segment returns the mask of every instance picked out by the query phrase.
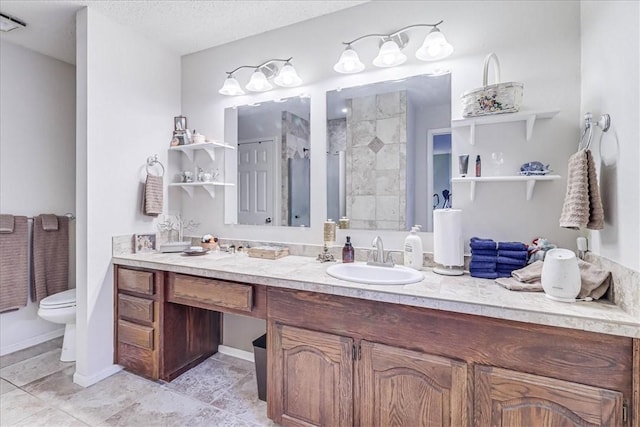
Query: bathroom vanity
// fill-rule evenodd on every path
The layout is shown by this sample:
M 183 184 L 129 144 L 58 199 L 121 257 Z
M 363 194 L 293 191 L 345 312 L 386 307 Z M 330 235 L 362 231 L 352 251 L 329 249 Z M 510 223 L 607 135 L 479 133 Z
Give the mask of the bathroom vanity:
M 281 425 L 369 426 L 374 425 L 512 426 L 553 425 L 639 426 L 640 397 L 640 322 L 614 305 L 603 303 L 564 304 L 547 300 L 544 295 L 509 292 L 487 280 L 464 277 L 442 277 L 425 270 L 424 282 L 401 286 L 370 286 L 341 281 L 325 275 L 326 265 L 305 257 L 291 256 L 271 261 L 236 255 L 189 257 L 173 254 L 138 254 L 114 256 L 116 284 L 116 363 L 144 376 L 168 381 L 216 352 L 221 338 L 221 313 L 227 312 L 266 319 L 268 338 L 268 416 Z

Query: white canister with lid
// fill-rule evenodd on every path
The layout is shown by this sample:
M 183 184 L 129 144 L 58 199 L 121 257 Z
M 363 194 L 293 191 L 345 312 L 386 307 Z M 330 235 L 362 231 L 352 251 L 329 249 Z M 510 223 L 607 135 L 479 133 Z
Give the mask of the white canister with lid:
M 581 289 L 581 278 L 577 259 L 573 251 L 567 249 L 557 248 L 548 251 L 545 256 L 541 277 L 542 285 L 547 297 L 554 300 L 564 302 L 574 302 Z

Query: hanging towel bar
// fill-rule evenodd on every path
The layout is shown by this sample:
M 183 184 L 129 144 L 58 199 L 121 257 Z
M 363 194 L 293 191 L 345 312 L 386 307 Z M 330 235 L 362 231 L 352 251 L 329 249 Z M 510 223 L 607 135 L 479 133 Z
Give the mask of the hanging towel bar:
M 153 156 L 151 156 L 147 158 L 146 165 L 146 171 L 148 175 L 153 175 L 150 171 L 150 170 L 153 166 L 158 165 L 161 167 L 162 171 L 160 175 L 158 176 L 164 176 L 165 170 L 164 166 L 158 159 L 158 155 L 156 154 Z
M 611 122 L 610 115 L 606 114 L 601 115 L 598 121 L 593 122 L 593 116 L 590 112 L 586 112 L 584 118 L 585 122 L 585 126 L 578 144 L 578 152 L 582 149 L 588 149 L 591 145 L 593 134 L 593 127 L 599 127 L 603 132 L 607 132 L 609 130 Z M 585 135 L 586 137 L 586 144 L 585 141 Z

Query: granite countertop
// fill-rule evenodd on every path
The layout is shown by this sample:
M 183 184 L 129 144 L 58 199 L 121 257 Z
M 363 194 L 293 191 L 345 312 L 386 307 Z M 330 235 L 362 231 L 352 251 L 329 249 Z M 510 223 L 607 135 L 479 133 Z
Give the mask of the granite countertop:
M 251 258 L 241 253 L 233 254 L 213 252 L 200 256 L 190 256 L 174 253 L 157 253 L 116 255 L 111 259 L 114 264 L 168 271 L 198 276 L 251 283 L 283 288 L 316 292 L 469 314 L 622 336 L 640 338 L 640 321 L 609 301 L 564 303 L 550 300 L 541 292 L 520 292 L 504 289 L 492 280 L 475 278 L 468 275 L 460 276 L 444 276 L 433 273 L 430 268 L 423 271 L 425 279 L 418 283 L 406 285 L 365 285 L 336 279 L 326 274 L 325 269 L 333 263 L 320 263 L 313 258 L 300 256 L 289 256 L 276 260 Z

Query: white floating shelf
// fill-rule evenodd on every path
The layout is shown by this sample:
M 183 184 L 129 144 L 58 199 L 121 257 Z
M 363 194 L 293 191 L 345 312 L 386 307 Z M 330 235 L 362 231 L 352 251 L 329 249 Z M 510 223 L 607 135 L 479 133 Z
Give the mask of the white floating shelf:
M 201 143 L 184 145 L 178 146 L 174 146 L 170 147 L 170 151 L 181 151 L 188 157 L 190 161 L 193 161 L 194 152 L 198 150 L 205 150 L 213 162 L 215 159 L 215 148 L 221 148 L 234 150 L 236 148 L 231 145 L 213 141 L 209 142 Z
M 514 176 L 505 176 L 483 177 L 462 177 L 452 178 L 452 183 L 459 183 L 470 182 L 470 198 L 473 202 L 475 198 L 476 183 L 481 182 L 526 182 L 526 200 L 530 200 L 532 197 L 536 182 L 541 181 L 549 181 L 558 180 L 562 177 L 558 175 L 523 176 L 518 175 Z
M 192 182 L 190 183 L 172 183 L 168 185 L 171 187 L 181 187 L 192 199 L 193 195 L 194 187 L 200 187 L 206 190 L 210 194 L 211 198 L 215 198 L 215 188 L 222 186 L 235 186 L 231 183 L 217 182 Z
M 550 119 L 559 113 L 559 110 L 548 110 L 544 111 L 523 111 L 512 113 L 507 113 L 467 118 L 453 119 L 450 125 L 454 128 L 465 127 L 470 127 L 470 144 L 475 146 L 475 140 L 476 126 L 522 121 L 525 121 L 525 137 L 528 142 L 531 138 L 534 125 L 537 119 Z

